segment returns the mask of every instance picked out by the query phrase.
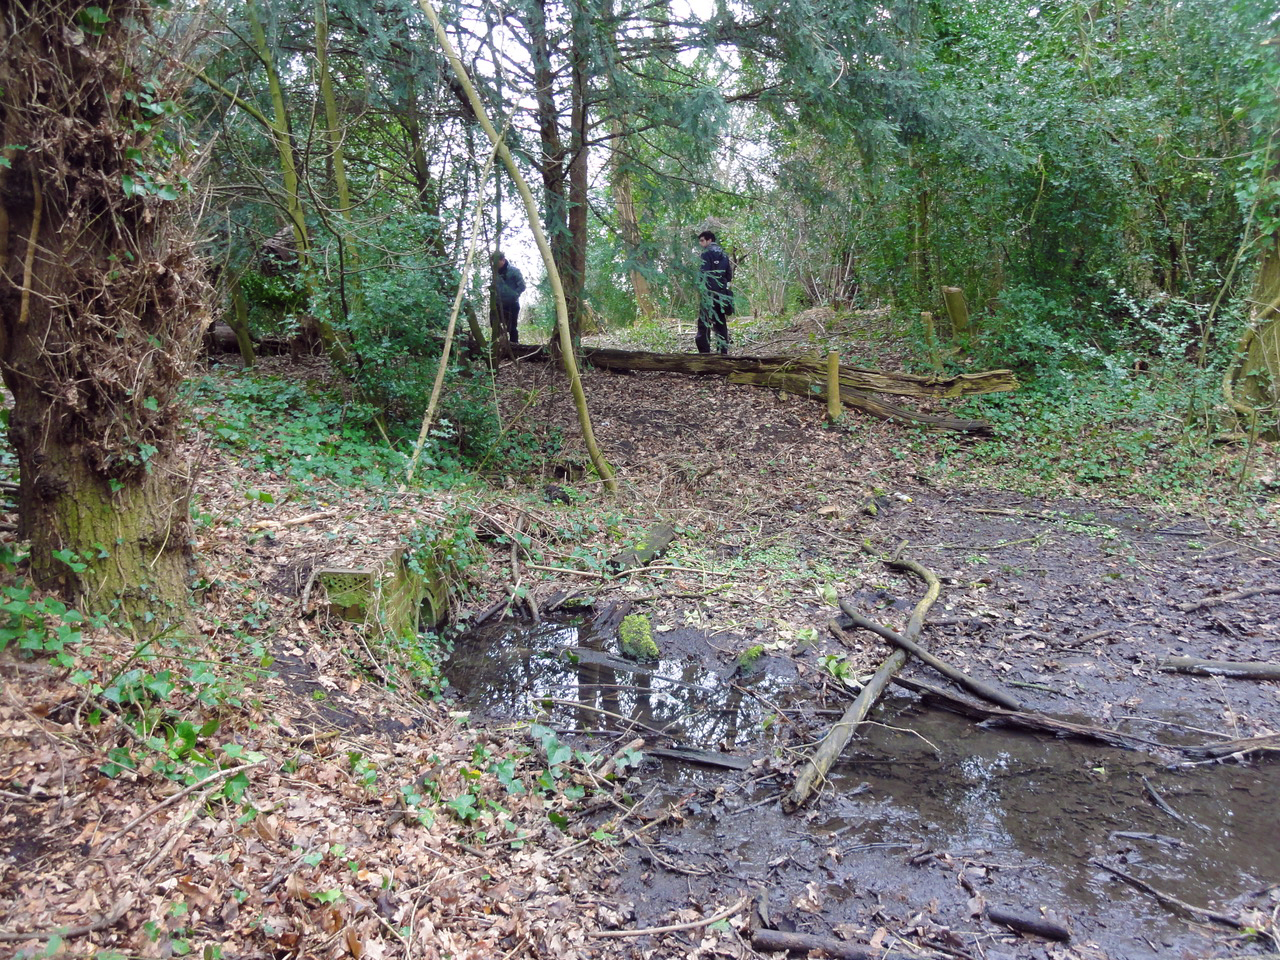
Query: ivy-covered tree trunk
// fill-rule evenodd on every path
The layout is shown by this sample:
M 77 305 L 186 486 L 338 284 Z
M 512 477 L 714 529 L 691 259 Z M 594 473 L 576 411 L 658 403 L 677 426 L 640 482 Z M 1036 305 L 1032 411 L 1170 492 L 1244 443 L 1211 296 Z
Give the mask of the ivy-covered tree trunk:
M 173 112 L 174 78 L 151 74 L 130 31 L 146 25 L 147 8 L 134 0 L 103 0 L 100 6 L 32 0 L 23 15 L 0 18 L 0 142 L 16 145 L 0 175 L 0 357 L 4 383 L 14 398 L 8 430 L 20 465 L 20 533 L 31 540 L 31 571 L 38 584 L 57 587 L 90 611 L 119 611 L 152 625 L 183 618 L 189 561 L 188 472 L 178 450 L 179 392 L 206 322 L 207 284 L 189 241 L 168 227 L 184 189 L 184 159 L 171 140 L 158 140 L 154 128 Z

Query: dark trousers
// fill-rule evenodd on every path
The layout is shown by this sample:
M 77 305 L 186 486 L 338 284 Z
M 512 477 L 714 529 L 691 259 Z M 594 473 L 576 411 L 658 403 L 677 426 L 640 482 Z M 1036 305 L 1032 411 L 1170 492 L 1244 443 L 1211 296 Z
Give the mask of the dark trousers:
M 510 343 L 518 346 L 518 321 L 520 309 L 519 301 L 500 301 L 499 308 L 500 316 L 506 327 Z
M 713 336 L 718 353 L 728 354 L 729 340 L 727 317 L 722 308 L 714 305 L 703 306 L 699 314 L 695 344 L 699 353 L 711 353 Z

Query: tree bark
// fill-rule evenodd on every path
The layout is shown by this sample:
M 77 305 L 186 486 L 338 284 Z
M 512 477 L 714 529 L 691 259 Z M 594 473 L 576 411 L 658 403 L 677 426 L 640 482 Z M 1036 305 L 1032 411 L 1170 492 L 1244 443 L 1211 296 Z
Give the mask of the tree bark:
M 134 25 L 146 23 L 142 5 L 126 0 L 103 3 L 105 19 L 97 35 L 66 29 L 64 6 L 46 2 L 31 4 L 24 19 L 0 18 L 0 143 L 24 144 L 0 182 L 0 203 L 9 227 L 0 256 L 0 359 L 5 384 L 14 398 L 9 428 L 19 465 L 21 534 L 31 538 L 31 575 L 39 585 L 62 589 L 71 601 L 89 610 L 122 614 L 145 633 L 184 619 L 189 555 L 189 471 L 179 455 L 180 390 L 207 323 L 208 284 L 190 241 L 169 227 L 181 199 L 165 199 L 188 171 L 179 156 L 157 157 L 141 103 L 172 97 L 179 90 L 171 76 L 151 76 L 138 59 Z

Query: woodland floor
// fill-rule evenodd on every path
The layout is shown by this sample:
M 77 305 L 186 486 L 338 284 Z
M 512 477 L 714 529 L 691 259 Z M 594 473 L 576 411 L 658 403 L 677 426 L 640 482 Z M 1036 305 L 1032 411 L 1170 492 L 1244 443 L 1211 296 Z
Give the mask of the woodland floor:
M 1015 691 L 1028 708 L 1176 744 L 1280 733 L 1280 684 L 1160 673 L 1156 661 L 1172 654 L 1234 661 L 1277 659 L 1280 593 L 1182 612 L 1175 605 L 1280 581 L 1276 515 L 1243 531 L 1207 510 L 1183 513 L 1141 502 L 1039 501 L 935 472 L 916 432 L 858 416 L 828 427 L 817 402 L 712 378 L 588 371 L 585 382 L 598 441 L 617 471 L 622 494 L 611 502 L 582 474 L 576 415 L 560 373 L 542 364 L 509 364 L 499 386 L 510 426 L 562 440 L 561 471 L 534 484 L 496 470 L 486 492 L 408 493 L 309 488 L 250 469 L 194 431 L 192 451 L 207 464 L 198 485 L 199 553 L 207 577 L 202 638 L 146 669 L 183 671 L 195 660 L 236 661 L 216 707 L 200 703 L 201 684 L 167 694 L 171 712 L 152 758 L 112 779 L 98 773 L 110 749 L 141 748 L 105 704 L 47 662 L 0 659 L 0 947 L 40 955 L 60 942 L 16 936 L 84 925 L 59 948 L 73 956 L 113 950 L 124 956 L 520 958 L 752 957 L 747 921 L 764 910 L 771 925 L 920 956 L 1102 958 L 1248 956 L 1269 947 L 1222 926 L 1190 920 L 1089 866 L 1097 857 L 1182 891 L 1183 898 L 1275 931 L 1280 873 L 1280 777 L 1274 755 L 1185 769 L 1172 754 L 1055 745 L 1025 733 L 994 742 L 968 721 L 941 721 L 911 698 L 895 696 L 807 812 L 784 818 L 774 798 L 853 694 L 821 667 L 824 656 L 847 657 L 850 676 L 866 675 L 891 651 L 865 634 L 833 632 L 834 596 L 900 629 L 923 588 L 879 560 L 895 551 L 936 572 L 944 586 L 921 640 L 940 657 Z M 759 675 L 771 678 L 767 722 L 717 733 L 708 747 L 751 764 L 747 770 L 705 769 L 653 758 L 607 784 L 580 754 L 562 760 L 553 799 L 508 789 L 513 776 L 530 784 L 552 761 L 503 707 L 455 679 L 460 701 L 425 702 L 379 683 L 382 656 L 358 630 L 302 607 L 312 568 L 356 566 L 386 554 L 413 525 L 456 504 L 472 512 L 488 551 L 457 616 L 471 617 L 520 592 L 540 611 L 570 592 L 600 609 L 622 601 L 651 616 L 666 660 L 726 689 L 740 681 L 739 657 L 763 646 Z M 177 716 L 222 724 L 199 740 L 202 751 L 228 744 L 251 766 L 245 795 L 257 815 L 223 796 L 221 779 L 183 795 L 163 774 Z M 614 578 L 600 574 L 602 561 L 661 521 L 678 529 L 672 552 L 643 571 Z M 987 919 L 984 903 L 1057 916 L 1074 934 L 1066 945 L 1017 934 Z M 105 682 L 139 659 L 134 642 L 101 631 L 78 665 Z M 620 720 L 618 734 L 565 740 L 605 757 L 638 734 L 650 749 L 680 743 Z M 746 345 L 751 353 L 810 349 L 817 331 L 800 323 L 782 343 Z M 975 833 L 949 815 L 976 804 L 987 826 Z M 1223 847 L 1212 871 L 1203 868 L 1200 832 Z M 275 362 L 274 373 L 307 379 L 323 371 Z M 427 824 L 414 818 L 415 794 L 437 802 Z M 1178 821 L 1153 803 L 1156 791 L 1187 815 Z M 510 619 L 507 640 L 539 625 Z M 1155 846 L 1116 832 L 1159 834 Z M 908 666 L 907 674 L 936 683 L 926 667 Z M 494 538 L 528 537 L 524 551 Z M 736 905 L 727 924 L 705 920 Z

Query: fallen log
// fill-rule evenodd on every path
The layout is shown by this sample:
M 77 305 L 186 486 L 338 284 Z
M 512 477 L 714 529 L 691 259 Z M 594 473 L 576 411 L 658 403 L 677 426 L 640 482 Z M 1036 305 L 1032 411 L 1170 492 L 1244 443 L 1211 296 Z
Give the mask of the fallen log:
M 817 950 L 821 955 L 842 960 L 905 960 L 909 957 L 915 960 L 931 956 L 919 953 L 885 952 L 884 949 L 801 933 L 795 933 L 757 927 L 752 933 L 751 942 L 754 949 L 761 952 L 792 952 L 808 954 Z
M 1160 660 L 1159 667 L 1160 671 L 1206 676 L 1219 676 L 1243 679 L 1268 680 L 1280 680 L 1280 664 L 1267 662 L 1214 661 L 1191 657 L 1176 657 Z
M 856 625 L 872 632 L 916 657 L 936 670 L 980 697 L 1011 710 L 1022 710 L 1022 704 L 1017 699 L 992 685 L 968 675 L 925 650 L 918 644 L 890 629 L 861 616 L 845 600 L 840 600 L 839 605 L 844 614 Z
M 674 747 L 672 748 L 651 748 L 645 751 L 647 756 L 670 759 L 691 764 L 738 771 L 750 770 L 754 761 L 750 758 L 736 756 L 717 751 L 690 748 Z
M 660 371 L 693 374 L 718 374 L 788 372 L 809 377 L 817 384 L 826 383 L 826 361 L 818 357 L 774 356 L 758 357 L 692 353 L 666 354 L 605 348 L 583 348 L 582 358 L 597 367 L 622 371 Z M 839 378 L 842 387 L 875 393 L 926 398 L 956 398 L 1017 390 L 1020 384 L 1013 372 L 1005 369 L 962 374 L 949 377 L 912 375 L 840 365 Z
M 1063 925 L 1041 917 L 1032 917 L 999 907 L 989 906 L 987 910 L 987 916 L 992 921 L 1022 933 L 1027 933 L 1047 939 L 1064 942 L 1071 939 L 1071 932 Z
M 844 404 L 879 419 L 984 436 L 994 434 L 993 428 L 987 422 L 917 412 L 879 399 L 862 391 L 842 386 L 839 394 Z M 803 375 L 794 375 L 775 372 L 762 374 L 734 373 L 727 376 L 730 383 L 764 386 L 803 396 L 821 399 L 825 397 L 823 387 Z
M 823 780 L 857 729 L 890 681 L 906 663 L 907 653 L 899 648 L 885 660 L 836 724 L 831 728 L 797 775 L 793 789 L 783 798 L 782 805 L 786 812 L 793 812 L 808 801 L 817 785 Z M 890 565 L 911 570 L 927 583 L 927 591 L 914 609 L 904 633 L 908 638 L 918 636 L 923 629 L 925 616 L 940 594 L 942 584 L 933 573 L 911 561 L 890 561 Z
M 991 435 L 993 430 L 987 422 L 922 413 L 878 399 L 873 393 L 923 397 L 963 397 L 1017 389 L 1019 385 L 1011 371 L 999 370 L 948 377 L 926 377 L 842 367 L 839 374 L 841 402 L 876 418 L 978 435 Z M 820 400 L 826 396 L 827 373 L 818 359 L 806 357 L 748 357 L 711 354 L 660 354 L 599 348 L 583 349 L 583 359 L 601 368 L 623 371 L 641 370 L 726 376 L 732 383 L 766 386 Z M 535 349 L 521 359 L 551 359 L 545 347 Z

